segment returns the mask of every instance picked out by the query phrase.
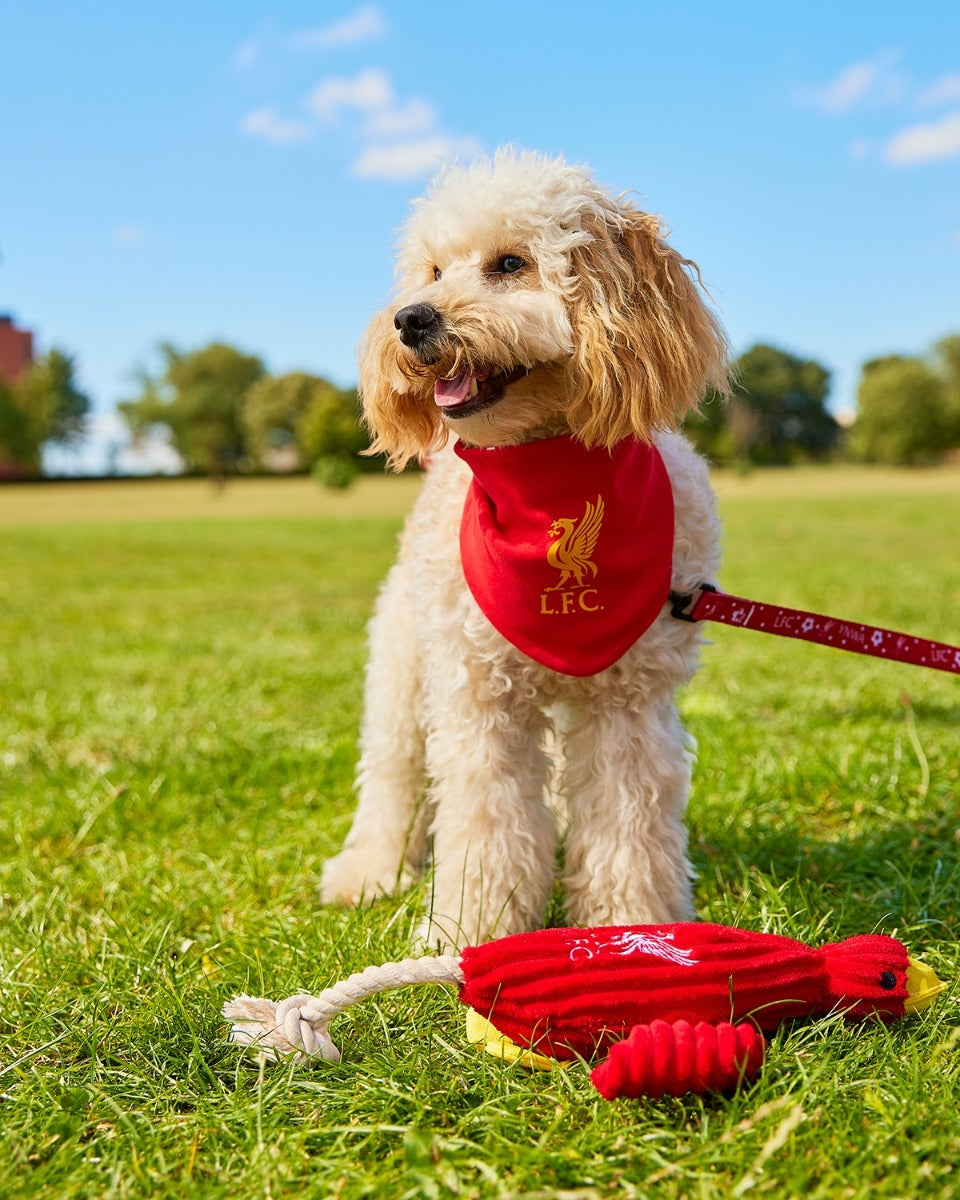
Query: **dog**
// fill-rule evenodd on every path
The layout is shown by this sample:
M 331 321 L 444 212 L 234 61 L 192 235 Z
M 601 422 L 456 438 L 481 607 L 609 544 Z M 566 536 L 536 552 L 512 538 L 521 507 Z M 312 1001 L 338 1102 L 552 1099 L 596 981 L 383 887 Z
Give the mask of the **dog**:
M 696 672 L 698 628 L 671 616 L 666 597 L 714 579 L 719 563 L 719 526 L 706 466 L 677 429 L 710 389 L 726 394 L 728 344 L 701 286 L 698 268 L 667 244 L 659 219 L 601 188 L 587 170 L 560 159 L 507 147 L 470 165 L 446 168 L 413 207 L 401 234 L 395 299 L 373 320 L 359 348 L 360 390 L 373 453 L 383 453 L 395 470 L 418 458 L 428 469 L 371 622 L 355 818 L 341 852 L 323 866 L 321 899 L 351 905 L 407 889 L 432 857 L 432 881 L 419 937 L 433 949 L 451 949 L 542 925 L 558 874 L 570 925 L 678 922 L 694 915 L 685 815 L 693 749 L 678 717 L 675 694 Z

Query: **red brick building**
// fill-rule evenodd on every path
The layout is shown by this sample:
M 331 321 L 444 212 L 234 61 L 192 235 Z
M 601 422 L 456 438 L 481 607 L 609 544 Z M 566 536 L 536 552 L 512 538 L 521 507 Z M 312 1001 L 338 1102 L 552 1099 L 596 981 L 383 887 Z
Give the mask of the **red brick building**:
M 0 381 L 11 383 L 28 370 L 33 361 L 33 335 L 30 331 L 18 329 L 9 315 L 0 315 Z

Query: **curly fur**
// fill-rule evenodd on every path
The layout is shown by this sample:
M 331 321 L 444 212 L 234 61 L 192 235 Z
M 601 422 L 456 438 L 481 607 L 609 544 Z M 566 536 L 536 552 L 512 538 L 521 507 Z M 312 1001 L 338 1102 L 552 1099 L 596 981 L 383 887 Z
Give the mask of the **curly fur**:
M 699 654 L 697 628 L 663 614 L 614 666 L 590 678 L 554 674 L 517 651 L 487 622 L 466 586 L 459 558 L 459 523 L 470 471 L 445 446 L 452 436 L 475 446 L 498 446 L 568 432 L 590 445 L 611 446 L 629 435 L 657 443 L 669 471 L 676 508 L 673 586 L 686 591 L 717 572 L 719 530 L 705 467 L 674 427 L 709 388 L 726 391 L 726 341 L 701 292 L 696 267 L 666 244 L 658 218 L 604 192 L 584 170 L 557 159 L 510 150 L 443 174 L 413 208 L 399 244 L 396 297 L 372 322 L 360 349 L 361 389 L 374 452 L 385 453 L 397 469 L 413 458 L 432 461 L 372 620 L 356 816 L 342 852 L 324 866 L 323 899 L 352 904 L 403 888 L 420 872 L 431 842 L 435 867 L 423 938 L 444 948 L 540 925 L 555 878 L 557 806 L 544 803 L 550 790 L 562 798 L 566 916 L 575 925 L 688 919 L 693 910 L 683 819 L 690 779 L 690 749 L 675 708 L 675 689 L 693 675 Z M 457 419 L 434 401 L 434 382 L 467 372 L 513 372 L 498 401 Z M 404 345 L 394 315 L 411 305 L 427 305 L 442 318 L 442 332 L 426 346 Z M 504 272 L 505 255 L 523 268 Z

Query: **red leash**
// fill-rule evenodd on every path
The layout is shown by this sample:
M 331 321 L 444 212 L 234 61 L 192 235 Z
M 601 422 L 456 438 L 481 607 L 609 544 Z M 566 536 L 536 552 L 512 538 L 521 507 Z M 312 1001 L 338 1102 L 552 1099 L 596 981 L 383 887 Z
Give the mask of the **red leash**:
M 960 647 L 900 633 L 856 622 L 837 619 L 814 613 L 748 600 L 717 591 L 712 585 L 704 584 L 691 594 L 670 593 L 673 617 L 689 621 L 711 620 L 730 625 L 812 642 L 852 652 L 960 674 Z

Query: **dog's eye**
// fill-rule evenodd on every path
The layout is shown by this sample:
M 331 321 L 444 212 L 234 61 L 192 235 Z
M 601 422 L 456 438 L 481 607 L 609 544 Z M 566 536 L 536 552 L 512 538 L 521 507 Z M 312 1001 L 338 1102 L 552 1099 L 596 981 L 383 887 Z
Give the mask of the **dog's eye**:
M 514 255 L 505 255 L 498 260 L 496 267 L 496 272 L 505 275 L 514 274 L 522 270 L 526 263 L 521 257 Z
M 439 281 L 442 276 L 442 271 L 439 267 L 435 266 L 433 269 L 433 276 L 435 281 Z

